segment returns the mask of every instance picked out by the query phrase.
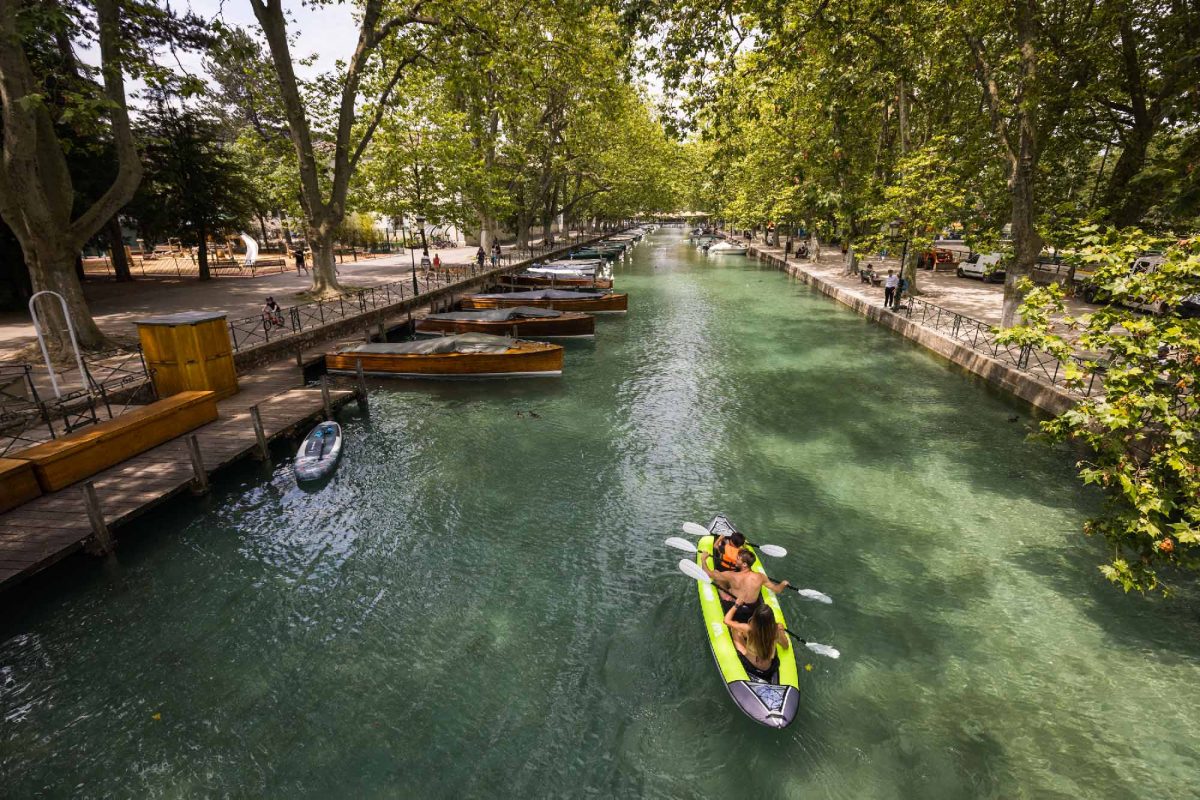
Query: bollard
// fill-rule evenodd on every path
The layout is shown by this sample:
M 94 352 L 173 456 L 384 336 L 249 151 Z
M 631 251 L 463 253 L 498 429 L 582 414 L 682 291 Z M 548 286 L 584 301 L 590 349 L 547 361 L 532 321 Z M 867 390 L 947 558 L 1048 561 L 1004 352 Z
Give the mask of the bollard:
M 328 385 L 328 375 L 321 375 L 321 389 L 325 419 L 331 421 L 333 417 L 332 408 Z
M 115 549 L 114 543 L 103 516 L 102 510 L 92 481 L 87 481 L 83 487 L 85 507 L 92 529 L 96 547 L 100 554 L 111 555 Z
M 194 495 L 206 494 L 209 490 L 209 483 L 197 437 L 193 434 L 187 437 L 187 444 L 194 474 L 191 490 Z
M 360 411 L 364 414 L 368 412 L 368 408 L 367 389 L 365 381 L 365 376 L 361 358 L 356 359 L 357 389 L 357 401 Z
M 258 445 L 258 451 L 256 455 L 257 460 L 264 461 L 269 460 L 269 448 L 258 405 L 257 404 L 250 407 L 250 411 Z

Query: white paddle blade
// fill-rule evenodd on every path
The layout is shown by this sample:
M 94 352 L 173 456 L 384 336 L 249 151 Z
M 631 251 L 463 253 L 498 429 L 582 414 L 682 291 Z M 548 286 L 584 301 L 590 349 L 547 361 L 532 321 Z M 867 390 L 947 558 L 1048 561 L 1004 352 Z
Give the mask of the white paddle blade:
M 788 552 L 784 547 L 770 544 L 756 545 L 757 552 L 761 554 L 773 557 L 782 558 L 787 556 Z
M 670 537 L 663 541 L 666 546 L 687 552 L 693 553 L 697 553 L 697 547 L 691 542 L 680 537 Z
M 835 659 L 840 658 L 840 652 L 836 649 L 830 646 L 819 643 L 811 642 L 806 642 L 805 645 L 808 649 L 816 653 Z
M 683 532 L 693 536 L 706 536 L 710 534 L 708 530 L 702 526 L 692 522 L 686 522 L 682 524 Z
M 826 604 L 832 604 L 832 598 L 825 594 L 816 590 L 810 589 L 796 589 L 797 593 L 807 599 L 817 601 Z
M 703 583 L 712 583 L 710 576 L 695 562 L 688 559 L 681 559 L 678 563 L 679 570 L 687 576 Z

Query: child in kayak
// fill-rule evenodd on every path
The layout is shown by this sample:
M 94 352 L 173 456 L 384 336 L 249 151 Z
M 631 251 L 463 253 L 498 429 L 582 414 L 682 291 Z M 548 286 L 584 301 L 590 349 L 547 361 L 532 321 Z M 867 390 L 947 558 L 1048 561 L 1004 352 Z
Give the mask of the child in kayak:
M 745 543 L 745 537 L 741 532 L 736 530 L 727 536 L 720 536 L 714 541 L 712 549 L 714 568 L 718 571 L 736 570 L 738 557 Z
M 725 624 L 729 627 L 735 647 L 749 676 L 771 683 L 775 682 L 779 667 L 779 658 L 776 648 L 777 644 L 785 649 L 791 646 L 783 626 L 777 623 L 772 609 L 761 601 L 746 623 L 735 619 L 737 606 L 730 607 L 725 616 Z
M 749 549 L 742 549 L 739 554 L 736 569 L 732 571 L 718 571 L 710 568 L 705 564 L 701 565 L 721 591 L 720 595 L 723 609 L 730 610 L 731 606 L 736 620 L 741 623 L 749 621 L 753 613 L 762 603 L 762 589 L 764 585 L 776 594 L 780 593 L 790 585 L 788 581 L 778 582 L 772 581 L 765 574 L 751 570 L 757 557 Z

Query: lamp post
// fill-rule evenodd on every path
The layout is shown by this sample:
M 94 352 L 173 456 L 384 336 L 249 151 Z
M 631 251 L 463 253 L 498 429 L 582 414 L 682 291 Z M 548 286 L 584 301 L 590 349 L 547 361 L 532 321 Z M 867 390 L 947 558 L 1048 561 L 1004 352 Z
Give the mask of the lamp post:
M 420 229 L 423 255 L 421 262 L 421 266 L 425 271 L 428 276 L 431 267 L 431 262 L 429 256 L 429 252 L 426 240 L 425 229 L 425 218 L 422 216 L 417 216 L 416 222 Z
M 405 245 L 410 253 L 410 260 L 412 267 L 411 275 L 412 279 L 414 297 L 419 294 L 419 290 L 416 269 L 415 257 L 413 253 L 413 248 L 408 247 L 409 241 L 409 232 L 406 225 L 405 227 Z

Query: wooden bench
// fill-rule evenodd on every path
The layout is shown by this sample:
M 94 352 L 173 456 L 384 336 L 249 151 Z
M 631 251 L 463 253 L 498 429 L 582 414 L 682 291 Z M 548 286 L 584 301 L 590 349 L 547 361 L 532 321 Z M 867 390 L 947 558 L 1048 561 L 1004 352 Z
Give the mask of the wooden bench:
M 27 461 L 8 458 L 0 458 L 0 513 L 5 512 L 39 496 L 42 492 L 32 464 Z
M 136 409 L 121 416 L 13 454 L 15 458 L 30 462 L 43 492 L 57 491 L 205 424 L 217 419 L 216 393 L 212 391 L 185 391 Z

